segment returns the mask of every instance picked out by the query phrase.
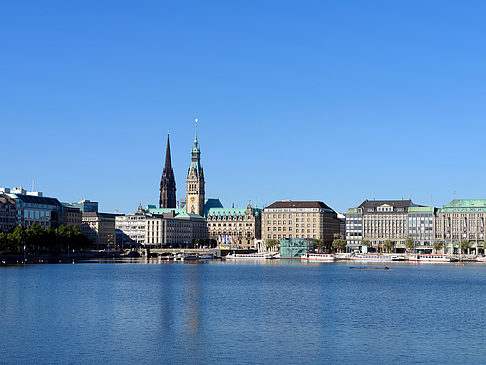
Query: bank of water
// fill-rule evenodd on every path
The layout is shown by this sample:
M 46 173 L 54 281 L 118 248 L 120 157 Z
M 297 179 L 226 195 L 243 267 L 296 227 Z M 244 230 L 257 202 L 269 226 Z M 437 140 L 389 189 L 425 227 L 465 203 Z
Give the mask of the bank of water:
M 360 363 L 371 364 L 394 363 L 483 363 L 486 355 L 486 341 L 482 333 L 485 323 L 483 311 L 486 301 L 486 265 L 470 264 L 459 266 L 452 264 L 434 264 L 414 266 L 408 264 L 387 264 L 391 270 L 350 270 L 346 263 L 307 264 L 296 261 L 241 263 L 212 262 L 205 264 L 174 263 L 148 266 L 145 259 L 116 262 L 58 265 L 14 265 L 0 268 L 0 310 L 2 317 L 0 332 L 0 364 L 38 363 L 240 363 L 244 364 L 319 363 Z

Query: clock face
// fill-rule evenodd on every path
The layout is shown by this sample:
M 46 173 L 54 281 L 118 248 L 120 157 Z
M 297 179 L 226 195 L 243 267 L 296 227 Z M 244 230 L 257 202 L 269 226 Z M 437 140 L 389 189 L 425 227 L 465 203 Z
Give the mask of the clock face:
M 195 201 L 195 197 L 191 197 L 190 201 L 193 202 Z

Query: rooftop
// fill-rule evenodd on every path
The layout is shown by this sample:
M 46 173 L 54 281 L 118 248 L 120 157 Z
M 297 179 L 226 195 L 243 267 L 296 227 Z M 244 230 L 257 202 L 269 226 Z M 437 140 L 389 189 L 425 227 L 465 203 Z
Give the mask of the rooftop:
M 286 200 L 282 201 L 279 201 L 272 204 L 264 208 L 265 209 L 292 208 L 322 208 L 332 210 L 331 208 L 324 203 L 320 201 L 299 201 Z

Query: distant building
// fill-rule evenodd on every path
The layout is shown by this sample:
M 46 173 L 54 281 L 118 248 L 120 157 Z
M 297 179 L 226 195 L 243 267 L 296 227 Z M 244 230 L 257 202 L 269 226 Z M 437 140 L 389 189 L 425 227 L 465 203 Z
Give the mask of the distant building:
M 350 209 L 347 213 L 346 226 L 347 247 L 349 251 L 358 247 L 362 240 L 366 239 L 370 241 L 372 250 L 381 251 L 383 245 L 386 240 L 391 240 L 395 245 L 395 251 L 400 252 L 405 251 L 405 240 L 408 236 L 408 210 L 412 207 L 418 207 L 410 200 L 365 200 L 359 207 Z
M 17 223 L 17 215 L 16 204 L 15 200 L 6 194 L 0 193 L 0 232 L 8 232 L 14 229 Z
M 484 230 L 486 215 L 486 199 L 456 199 L 437 211 L 435 225 L 435 239 L 439 241 L 443 241 L 445 245 L 445 252 L 450 253 L 458 253 L 462 244 L 461 241 L 466 241 L 471 243 L 472 249 L 478 251 L 480 247 L 485 240 L 485 234 Z
M 234 208 L 212 207 L 210 202 L 206 201 L 206 206 L 205 217 L 207 222 L 207 226 L 209 238 L 218 242 L 219 246 L 223 247 L 245 249 L 255 248 L 255 240 L 261 238 L 261 209 L 253 208 L 248 204 L 247 208 Z
M 348 252 L 352 252 L 355 250 L 361 250 L 361 242 L 363 238 L 363 226 L 362 228 L 363 220 L 363 208 L 349 208 L 346 214 L 346 234 L 347 248 Z
M 116 214 L 93 212 L 82 213 L 82 221 L 81 232 L 87 235 L 97 249 L 103 249 L 109 247 L 115 247 L 115 220 Z
M 72 203 L 70 204 L 74 207 L 79 208 L 82 213 L 94 212 L 98 212 L 98 202 L 93 202 L 89 200 L 80 200 L 82 201 Z
M 77 226 L 81 229 L 82 221 L 82 213 L 79 208 L 75 207 L 70 204 L 66 203 L 62 203 L 62 215 L 61 224 L 66 225 Z
M 116 245 L 120 247 L 138 247 L 145 244 L 146 224 L 148 214 L 147 214 L 139 207 L 138 213 L 116 216 L 115 220 L 116 240 Z
M 293 201 L 289 200 L 276 202 L 263 209 L 262 234 L 263 239 L 301 238 L 318 239 L 323 239 L 326 245 L 330 245 L 334 239 L 334 235 L 340 233 L 340 221 L 337 216 L 336 212 L 324 203 L 319 201 Z
M 435 238 L 435 216 L 437 209 L 433 207 L 408 207 L 408 237 L 414 240 L 415 249 L 423 253 L 432 253 L 433 249 L 433 245 Z
M 63 206 L 56 198 L 43 197 L 41 192 L 30 193 L 30 194 L 21 189 L 12 190 L 8 195 L 15 200 L 17 215 L 17 219 L 16 224 L 26 227 L 34 223 L 35 223 L 46 228 L 48 227 L 57 228 L 62 222 Z M 18 194 L 19 191 L 26 194 Z

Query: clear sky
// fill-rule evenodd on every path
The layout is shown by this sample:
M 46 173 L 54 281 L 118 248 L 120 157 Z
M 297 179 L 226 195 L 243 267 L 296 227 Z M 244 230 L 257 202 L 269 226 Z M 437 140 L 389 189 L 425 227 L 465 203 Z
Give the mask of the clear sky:
M 170 130 L 178 199 L 185 196 L 185 181 L 194 134 L 194 117 L 199 117 L 199 137 L 208 197 L 219 197 L 226 206 L 271 203 L 277 200 L 322 200 L 339 212 L 358 205 L 365 199 L 392 199 L 411 198 L 417 203 L 441 206 L 456 198 L 485 198 L 486 74 L 486 1 L 281 1 L 18 1 L 0 2 L 0 107 L 1 153 L 0 186 L 30 186 L 35 178 L 35 189 L 68 202 L 84 199 L 99 201 L 102 211 L 134 212 L 140 203 L 157 205 L 167 134 Z

